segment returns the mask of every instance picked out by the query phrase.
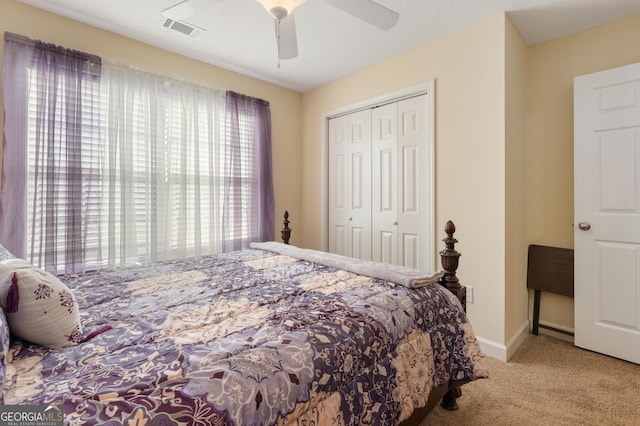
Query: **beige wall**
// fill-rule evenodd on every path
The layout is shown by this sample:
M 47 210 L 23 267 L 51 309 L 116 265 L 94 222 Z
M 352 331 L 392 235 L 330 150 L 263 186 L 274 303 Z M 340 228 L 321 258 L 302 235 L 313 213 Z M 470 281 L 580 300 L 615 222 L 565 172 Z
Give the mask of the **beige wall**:
M 528 54 L 528 47 L 509 19 L 506 19 L 506 30 L 505 59 L 506 64 L 505 81 L 506 92 L 505 123 L 506 127 L 505 156 L 506 160 L 505 169 L 506 176 L 505 229 L 505 342 L 510 351 L 510 340 L 519 337 L 523 329 L 527 330 L 528 303 L 526 286 L 527 246 L 525 230 L 526 214 L 525 201 L 526 175 L 525 160 L 526 138 Z M 519 345 L 515 344 L 514 349 Z
M 459 276 L 463 284 L 474 285 L 476 302 L 467 306 L 477 334 L 488 340 L 502 343 L 504 339 L 505 237 L 505 53 L 505 15 L 500 15 L 340 79 L 303 95 L 303 191 L 302 214 L 296 215 L 303 224 L 304 233 L 301 245 L 323 249 L 323 197 L 326 145 L 322 139 L 322 114 L 435 78 L 436 223 L 438 235 L 436 246 L 438 251 L 442 248 L 443 226 L 448 219 L 454 220 L 457 228 L 458 249 L 462 254 Z
M 526 153 L 527 237 L 529 243 L 569 248 L 573 246 L 573 79 L 577 76 L 633 63 L 640 62 L 640 14 L 581 32 L 530 48 L 529 57 L 528 81 L 529 91 L 527 132 L 528 136 Z M 543 293 L 541 304 L 541 320 L 559 328 L 572 330 L 574 326 L 573 298 Z
M 300 211 L 300 197 L 301 151 L 302 119 L 301 114 L 302 94 L 194 60 L 142 43 L 34 8 L 24 5 L 13 0 L 0 0 L 0 32 L 9 31 L 66 47 L 96 54 L 106 59 L 130 65 L 137 68 L 197 82 L 211 86 L 224 88 L 270 101 L 271 106 L 273 137 L 273 160 L 276 216 L 276 239 L 282 226 L 281 212 L 285 210 Z M 0 111 L 0 128 L 3 123 L 3 115 L 4 105 Z M 0 46 L 0 59 L 3 55 L 4 42 Z

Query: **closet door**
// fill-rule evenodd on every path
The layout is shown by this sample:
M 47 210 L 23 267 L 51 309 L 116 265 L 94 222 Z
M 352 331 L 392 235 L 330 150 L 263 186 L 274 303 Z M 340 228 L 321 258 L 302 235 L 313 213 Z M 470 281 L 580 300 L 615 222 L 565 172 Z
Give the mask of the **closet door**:
M 329 218 L 329 250 L 334 253 L 370 260 L 371 256 L 371 112 L 367 110 L 329 120 L 329 157 L 330 161 L 329 174 L 330 197 L 329 204 L 330 213 Z
M 398 264 L 398 197 L 397 122 L 398 115 L 397 102 L 372 109 L 372 260 L 392 264 Z
M 343 116 L 329 120 L 329 244 L 329 252 L 344 255 L 349 255 L 350 242 L 348 238 L 349 233 L 347 227 L 350 210 L 348 199 L 349 187 L 349 170 L 348 166 L 349 160 L 347 137 L 347 117 Z
M 331 119 L 329 123 L 329 251 L 338 254 L 405 266 L 428 271 L 433 270 L 434 260 L 433 223 L 433 125 L 432 100 L 430 94 L 426 94 Z
M 397 214 L 398 228 L 398 264 L 422 270 L 429 271 L 433 269 L 433 209 L 432 200 L 434 199 L 432 179 L 433 173 L 432 169 L 431 136 L 432 132 L 428 109 L 427 95 L 424 95 L 400 101 L 397 105 L 398 117 L 397 146 L 398 158 L 398 210 Z

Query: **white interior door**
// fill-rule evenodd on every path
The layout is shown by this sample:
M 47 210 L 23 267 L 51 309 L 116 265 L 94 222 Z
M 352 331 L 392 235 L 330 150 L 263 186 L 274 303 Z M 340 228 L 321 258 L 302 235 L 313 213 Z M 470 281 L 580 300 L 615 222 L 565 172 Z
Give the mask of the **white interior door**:
M 348 227 L 348 220 L 350 212 L 349 193 L 349 157 L 347 137 L 348 131 L 348 121 L 346 115 L 329 120 L 329 184 L 330 188 L 329 195 L 329 252 L 347 256 L 350 255 L 350 243 Z
M 398 115 L 398 139 L 397 143 L 398 169 L 398 263 L 401 265 L 426 271 L 434 271 L 433 262 L 434 257 L 433 248 L 434 223 L 433 214 L 433 181 L 432 124 L 429 119 L 433 116 L 428 112 L 429 106 L 427 94 L 399 101 L 397 105 Z
M 361 259 L 371 260 L 371 110 L 365 110 L 348 115 L 350 168 L 350 209 L 349 224 L 351 247 L 350 256 Z
M 640 63 L 623 67 L 578 77 L 574 81 L 574 210 L 575 236 L 574 240 L 575 270 L 575 345 L 640 364 Z
M 397 104 L 396 102 L 373 109 L 372 114 L 372 248 L 372 260 L 397 265 L 398 261 L 398 227 L 397 206 L 398 202 L 397 151 Z
M 352 257 L 371 260 L 371 112 L 367 110 L 335 118 L 329 121 L 329 248 L 330 252 Z

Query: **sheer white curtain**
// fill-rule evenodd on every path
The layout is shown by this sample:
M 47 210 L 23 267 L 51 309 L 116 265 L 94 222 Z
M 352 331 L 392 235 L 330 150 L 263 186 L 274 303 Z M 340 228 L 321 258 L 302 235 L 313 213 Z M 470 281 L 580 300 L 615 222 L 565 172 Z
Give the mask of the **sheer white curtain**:
M 105 63 L 102 72 L 103 97 L 108 105 L 104 120 L 106 150 L 103 171 L 103 227 L 101 236 L 108 251 L 103 258 L 108 268 L 221 252 L 222 200 L 221 188 L 226 154 L 224 140 L 225 92 Z

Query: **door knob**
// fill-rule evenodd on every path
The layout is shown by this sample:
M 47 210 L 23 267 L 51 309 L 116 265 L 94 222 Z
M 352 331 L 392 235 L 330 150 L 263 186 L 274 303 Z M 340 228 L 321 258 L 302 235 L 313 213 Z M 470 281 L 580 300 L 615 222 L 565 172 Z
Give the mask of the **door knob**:
M 590 229 L 591 227 L 590 223 L 585 222 L 581 222 L 578 224 L 578 228 L 583 231 L 586 231 Z

